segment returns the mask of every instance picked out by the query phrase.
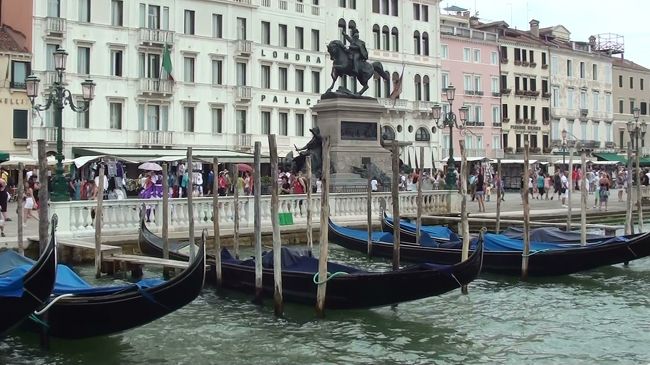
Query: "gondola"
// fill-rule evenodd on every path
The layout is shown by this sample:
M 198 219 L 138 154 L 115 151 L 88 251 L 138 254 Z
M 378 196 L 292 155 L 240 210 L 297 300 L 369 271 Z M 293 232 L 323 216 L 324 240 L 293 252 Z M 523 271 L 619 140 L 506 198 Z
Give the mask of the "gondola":
M 55 214 L 52 219 L 50 240 L 37 262 L 24 257 L 11 250 L 0 253 L 0 336 L 18 324 L 35 310 L 48 300 L 54 286 L 57 265 L 55 231 L 57 219 Z
M 62 265 L 57 269 L 57 284 L 54 290 L 55 297 L 40 311 L 38 317 L 46 328 L 48 334 L 53 337 L 76 339 L 112 334 L 140 326 L 162 317 L 192 302 L 199 294 L 204 284 L 205 276 L 205 242 L 201 242 L 195 259 L 184 271 L 169 281 L 154 279 L 143 280 L 138 283 L 124 286 L 92 287 Z
M 634 235 L 615 237 L 589 243 L 584 246 L 569 244 L 543 243 L 533 242 L 531 246 L 528 276 L 547 276 L 564 275 L 608 265 L 627 262 L 650 255 L 650 232 Z M 509 275 L 521 275 L 522 250 L 520 241 L 498 235 L 486 233 L 484 237 L 484 254 L 483 271 Z M 460 243 L 446 242 L 432 245 L 404 243 L 399 247 L 402 260 L 416 262 L 430 262 L 438 264 L 451 264 L 460 261 L 461 253 Z M 331 241 L 346 248 L 367 253 L 367 235 L 366 231 L 347 228 L 339 226 L 329 221 L 329 236 Z M 393 251 L 392 234 L 383 232 L 383 240 L 373 240 L 372 256 L 391 257 Z
M 337 309 L 367 308 L 387 305 L 439 295 L 469 283 L 476 278 L 481 269 L 482 255 L 482 243 L 477 248 L 467 261 L 450 265 L 438 265 L 426 264 L 412 265 L 396 271 L 382 272 L 369 272 L 345 265 L 329 262 L 327 270 L 332 275 L 327 278 L 327 291 L 325 303 L 326 308 Z M 312 305 L 316 303 L 318 260 L 306 254 L 299 254 L 287 248 L 282 248 L 282 281 L 283 297 L 284 301 Z M 223 287 L 248 293 L 255 293 L 255 276 L 254 259 L 238 260 L 232 257 L 226 249 L 221 251 Z M 139 242 L 141 251 L 158 257 L 162 256 L 162 240 L 147 229 L 143 224 Z M 273 253 L 267 253 L 262 257 L 263 269 L 263 295 L 272 299 L 274 291 L 273 266 Z M 170 257 L 182 257 L 187 261 L 187 256 L 170 252 Z
M 563 231 L 556 227 L 542 227 L 531 229 L 529 235 L 531 241 L 567 244 L 581 244 L 581 233 L 578 231 Z M 460 237 L 446 226 L 436 225 L 431 226 L 425 225 L 420 226 L 421 237 L 430 238 L 437 241 L 460 241 Z M 402 219 L 400 221 L 400 238 L 401 242 L 416 243 L 416 237 L 417 225 Z M 508 227 L 503 231 L 498 233 L 507 237 L 520 240 L 523 239 L 523 229 L 515 227 Z M 384 212 L 382 220 L 382 231 L 392 233 L 393 231 L 393 219 Z M 598 242 L 611 237 L 595 234 L 587 234 L 586 238 L 586 242 Z

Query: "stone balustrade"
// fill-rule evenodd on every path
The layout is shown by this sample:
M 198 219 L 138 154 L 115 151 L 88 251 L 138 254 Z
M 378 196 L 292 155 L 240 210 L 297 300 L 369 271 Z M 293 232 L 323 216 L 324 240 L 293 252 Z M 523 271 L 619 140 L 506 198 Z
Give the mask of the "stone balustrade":
M 127 199 L 125 200 L 105 200 L 103 206 L 104 215 L 102 231 L 104 236 L 120 236 L 137 237 L 141 210 L 145 206 L 148 226 L 153 232 L 159 232 L 162 225 L 162 199 Z M 69 202 L 51 202 L 50 213 L 59 215 L 59 223 L 57 233 L 59 237 L 94 237 L 93 219 L 96 201 L 71 201 Z M 365 193 L 337 193 L 330 195 L 330 215 L 337 222 L 351 224 L 362 224 L 366 222 L 366 213 L 367 197 Z M 423 191 L 423 214 L 445 214 L 458 211 L 458 200 L 456 192 L 441 190 Z M 304 224 L 306 220 L 306 195 L 281 195 L 279 199 L 279 209 L 281 213 L 290 213 L 295 224 Z M 189 220 L 187 209 L 187 199 L 169 199 L 169 232 L 187 232 Z M 194 198 L 194 222 L 197 233 L 203 228 L 212 228 L 213 213 L 211 197 Z M 235 209 L 233 196 L 219 197 L 218 218 L 222 229 L 232 229 Z M 253 226 L 253 196 L 239 197 L 240 228 L 251 230 Z M 417 192 L 402 192 L 399 197 L 401 215 L 415 215 L 417 211 Z M 373 217 L 379 217 L 384 200 L 388 211 L 392 212 L 392 201 L 388 192 L 372 193 L 372 203 Z M 264 195 L 261 200 L 261 209 L 262 227 L 270 231 L 271 221 L 271 202 L 270 195 Z M 319 193 L 312 196 L 312 214 L 314 227 L 318 227 L 321 201 Z

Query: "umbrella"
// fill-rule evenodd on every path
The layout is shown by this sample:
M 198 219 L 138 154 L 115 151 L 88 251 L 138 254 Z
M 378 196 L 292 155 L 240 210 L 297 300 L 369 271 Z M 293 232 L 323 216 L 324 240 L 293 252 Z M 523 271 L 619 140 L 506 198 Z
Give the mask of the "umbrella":
M 149 171 L 162 171 L 162 167 L 159 165 L 155 163 L 151 162 L 146 162 L 138 166 L 139 169 L 141 169 Z
M 239 172 L 247 172 L 252 173 L 253 169 L 250 165 L 244 164 L 238 164 L 237 167 Z

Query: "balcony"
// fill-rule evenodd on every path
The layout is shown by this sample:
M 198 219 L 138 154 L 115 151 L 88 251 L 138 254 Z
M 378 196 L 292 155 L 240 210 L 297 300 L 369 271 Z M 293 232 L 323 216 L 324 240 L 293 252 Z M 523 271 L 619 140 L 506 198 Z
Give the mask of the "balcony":
M 549 92 L 543 92 L 542 95 L 543 98 L 549 98 L 551 97 L 551 93 Z
M 386 108 L 391 109 L 407 109 L 408 105 L 408 101 L 403 99 L 378 98 L 378 103 L 385 106 Z
M 473 90 L 465 90 L 465 95 L 475 95 L 475 91 Z
M 492 92 L 492 96 L 496 97 L 500 97 L 501 95 L 501 93 L 499 92 Z
M 44 127 L 42 128 L 43 134 L 42 136 L 46 143 L 50 144 L 56 143 L 57 139 L 57 128 L 55 127 Z
M 493 122 L 493 127 L 501 127 L 502 125 L 502 123 L 500 122 Z
M 588 109 L 580 109 L 580 116 L 582 117 L 586 117 L 588 114 Z
M 232 2 L 237 4 L 246 5 L 253 5 L 252 2 L 252 0 L 229 0 Z
M 17 82 L 11 81 L 10 84 L 10 89 L 26 89 L 26 83 L 24 82 Z
M 537 66 L 537 63 L 533 62 L 530 62 L 529 65 L 529 67 L 534 68 Z
M 171 146 L 173 143 L 172 132 L 166 131 L 155 131 L 139 131 L 139 146 Z
M 236 40 L 234 41 L 236 54 L 242 56 L 250 56 L 252 52 L 252 41 L 246 40 Z
M 510 118 L 503 118 L 502 121 L 502 123 L 508 123 L 510 122 Z
M 507 64 L 509 60 L 507 59 L 509 58 L 501 58 L 500 62 L 503 64 Z
M 522 61 L 521 64 L 521 66 L 526 67 L 530 66 L 529 65 L 529 62 L 527 61 Z
M 541 68 L 545 70 L 548 69 L 549 65 L 547 64 L 542 64 Z
M 236 97 L 237 101 L 250 101 L 252 96 L 252 88 L 248 86 L 236 86 Z
M 517 118 L 516 120 L 516 124 L 521 124 L 525 121 L 521 118 Z
M 139 81 L 139 94 L 156 95 L 163 96 L 165 97 L 170 96 L 173 92 L 173 80 L 166 80 L 150 78 L 141 78 Z
M 530 124 L 536 125 L 538 121 L 535 119 L 531 119 L 530 122 Z
M 413 109 L 416 110 L 424 112 L 431 112 L 434 103 L 429 101 L 414 101 L 413 104 Z
M 47 35 L 55 37 L 63 37 L 66 32 L 66 20 L 62 18 L 54 17 L 46 17 L 46 29 Z
M 501 89 L 501 95 L 508 95 L 510 94 L 512 90 L 509 88 L 503 88 L 505 89 Z
M 514 63 L 515 66 L 520 66 L 522 65 L 522 61 L 520 60 L 515 60 Z
M 241 151 L 248 151 L 252 149 L 252 135 L 250 134 L 238 134 L 235 142 L 236 144 L 235 148 Z
M 475 39 L 476 40 L 493 41 L 497 41 L 497 34 L 495 33 L 482 31 L 469 28 L 465 27 L 456 27 L 449 25 L 440 25 L 440 34 L 445 35 L 454 35 L 459 37 Z
M 55 71 L 45 71 L 41 72 L 37 72 L 37 76 L 41 79 L 44 86 L 45 91 L 46 90 L 50 88 L 57 82 L 58 82 L 58 73 Z M 66 76 L 64 72 L 62 81 L 63 85 L 67 85 L 67 83 L 65 78 Z
M 524 118 L 523 123 L 526 124 L 530 124 L 531 120 L 528 118 Z
M 174 43 L 174 32 L 169 30 L 156 29 L 144 28 L 139 28 L 139 35 L 140 43 L 146 45 L 163 47 L 165 45 L 170 45 Z

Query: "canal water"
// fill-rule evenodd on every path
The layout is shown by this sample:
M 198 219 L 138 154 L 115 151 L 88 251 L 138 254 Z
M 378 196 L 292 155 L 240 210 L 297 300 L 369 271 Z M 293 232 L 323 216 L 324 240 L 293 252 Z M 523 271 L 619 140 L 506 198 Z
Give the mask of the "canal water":
M 563 277 L 522 282 L 515 278 L 484 274 L 469 286 L 469 295 L 462 295 L 459 290 L 440 296 L 389 307 L 366 310 L 328 311 L 324 320 L 315 319 L 313 307 L 286 304 L 284 319 L 275 319 L 270 300 L 260 307 L 250 303 L 250 297 L 231 292 L 219 297 L 208 287 L 193 303 L 166 317 L 142 327 L 112 336 L 76 341 L 52 340 L 50 350 L 46 352 L 39 349 L 37 336 L 16 330 L 0 342 L 0 364 L 331 364 L 514 364 L 531 363 L 592 364 L 597 363 L 650 364 L 650 258 L 633 261 L 628 267 L 617 265 Z M 367 260 L 365 256 L 331 245 L 331 258 L 375 270 L 389 270 L 389 261 L 379 259 Z M 90 274 L 93 268 L 81 267 L 82 274 Z

